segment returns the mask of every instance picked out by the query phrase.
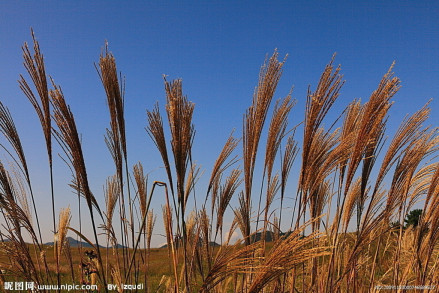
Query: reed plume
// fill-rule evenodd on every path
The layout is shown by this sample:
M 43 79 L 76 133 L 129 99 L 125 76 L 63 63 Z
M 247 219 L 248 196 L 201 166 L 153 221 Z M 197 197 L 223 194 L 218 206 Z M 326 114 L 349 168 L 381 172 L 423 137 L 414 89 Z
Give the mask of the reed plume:
M 258 242 L 243 246 L 238 244 L 231 246 L 222 246 L 216 255 L 211 268 L 206 277 L 199 291 L 200 293 L 205 292 L 211 292 L 229 276 L 233 275 L 234 273 L 250 271 L 252 266 L 254 265 L 252 261 L 252 255 L 253 255 L 261 250 L 261 244 Z
M 232 133 L 227 140 L 220 154 L 216 160 L 212 169 L 212 172 L 210 177 L 209 184 L 207 190 L 207 194 L 210 194 L 209 193 L 212 188 L 214 184 L 214 181 L 218 179 L 216 178 L 221 175 L 224 171 L 236 161 L 237 156 L 236 156 L 226 163 L 226 161 L 230 156 L 239 143 L 239 140 L 233 137 L 233 133 Z
M 426 121 L 430 114 L 430 110 L 427 103 L 419 110 L 411 116 L 407 118 L 402 122 L 392 140 L 388 148 L 384 158 L 381 165 L 379 173 L 378 173 L 375 185 L 375 190 L 377 190 L 390 170 L 395 164 L 400 157 L 401 151 L 414 139 L 421 133 L 420 131 L 422 124 Z
M 16 201 L 20 206 L 23 211 L 26 215 L 29 221 L 32 225 L 34 228 L 32 214 L 31 210 L 29 206 L 28 197 L 28 193 L 25 187 L 25 183 L 22 174 L 17 168 L 16 166 L 11 164 L 10 167 L 9 174 L 10 182 L 13 187 L 13 190 L 15 190 Z
M 243 129 L 243 150 L 244 172 L 244 196 L 245 204 L 241 204 L 241 208 L 251 208 L 251 195 L 256 158 L 259 142 L 268 111 L 276 88 L 282 73 L 282 68 L 285 61 L 281 62 L 277 60 L 278 54 L 276 50 L 268 61 L 266 60 L 261 68 L 259 75 L 259 81 L 254 93 L 252 105 L 248 108 L 244 116 Z M 243 236 L 249 240 L 250 232 L 250 222 L 241 224 L 246 228 L 241 232 L 248 233 Z M 250 221 L 251 210 L 245 211 L 246 216 L 239 218 L 242 220 Z
M 97 71 L 106 93 L 108 106 L 110 115 L 110 122 L 111 130 L 107 130 L 107 136 L 105 139 L 113 158 L 115 165 L 121 192 L 119 193 L 120 199 L 119 201 L 120 205 L 122 225 L 121 226 L 123 238 L 122 244 L 128 244 L 128 227 L 125 219 L 129 219 L 131 230 L 131 242 L 134 247 L 134 228 L 133 203 L 131 197 L 129 179 L 125 125 L 124 108 L 125 81 L 118 78 L 117 68 L 115 59 L 112 53 L 108 49 L 108 43 L 106 43 L 104 51 L 100 54 L 99 66 L 95 65 Z M 123 161 L 125 164 L 126 185 L 128 194 L 129 218 L 127 217 L 125 201 L 123 171 Z M 129 252 L 125 248 L 124 253 L 124 262 L 126 262 L 128 257 Z
M 251 215 L 250 214 L 251 208 L 250 203 L 251 205 L 251 202 L 246 200 L 245 195 L 242 191 L 239 196 L 239 207 L 236 209 L 234 209 L 235 219 L 240 230 L 244 238 L 245 244 L 248 245 L 251 243 L 250 235 L 251 231 L 250 222 Z
M 265 228 L 263 229 L 265 230 L 267 225 L 269 221 L 268 215 L 269 213 L 269 209 L 273 201 L 275 196 L 279 190 L 280 188 L 280 182 L 279 175 L 278 173 L 273 177 L 272 177 L 268 185 L 266 197 L 265 209 L 264 224 Z
M 66 247 L 66 245 L 65 240 L 66 242 L 67 228 L 69 227 L 70 223 L 71 216 L 70 212 L 70 208 L 68 207 L 69 208 L 62 209 L 59 215 L 58 229 L 57 230 L 55 236 L 55 240 L 54 242 L 58 244 L 53 247 L 58 250 L 55 252 L 58 256 L 58 266 L 60 263 L 60 258 L 59 258 Z
M 261 292 L 269 283 L 292 269 L 296 265 L 304 262 L 310 259 L 329 254 L 327 248 L 327 247 L 322 246 L 315 248 L 309 248 L 309 244 L 319 236 L 316 233 L 304 238 L 299 237 L 303 229 L 297 229 L 286 238 L 282 239 L 275 243 L 273 247 L 257 269 L 257 271 L 247 292 Z
M 148 212 L 147 216 L 146 235 L 147 250 L 149 251 L 151 246 L 152 233 L 156 222 L 157 216 L 155 215 L 153 210 L 152 210 Z
M 148 121 L 148 127 L 146 128 L 148 135 L 149 135 L 159 151 L 163 161 L 166 171 L 168 178 L 169 184 L 174 202 L 173 202 L 175 210 L 177 207 L 175 201 L 172 172 L 170 166 L 165 137 L 164 133 L 162 117 L 160 113 L 158 104 L 155 104 L 154 108 L 152 112 L 147 111 Z
M 309 183 L 308 179 L 312 173 L 310 166 L 315 166 L 315 162 L 313 162 L 313 150 L 319 145 L 318 141 L 324 138 L 321 126 L 324 118 L 338 97 L 339 96 L 339 92 L 343 84 L 342 77 L 339 73 L 340 71 L 340 66 L 334 70 L 333 65 L 334 57 L 325 68 L 321 76 L 315 92 L 311 93 L 310 89 L 308 89 L 305 112 L 304 131 L 302 153 L 302 164 L 299 182 L 300 197 L 299 202 L 297 222 L 296 226 L 298 226 L 301 215 L 304 214 L 306 207 L 304 204 L 307 200 L 306 195 L 302 195 L 308 189 Z
M 24 61 L 24 65 L 28 73 L 31 78 L 40 98 L 40 102 L 39 103 L 30 87 L 22 75 L 20 75 L 20 79 L 19 81 L 20 87 L 35 109 L 41 123 L 45 138 L 50 165 L 52 161 L 51 125 L 50 104 L 48 85 L 45 69 L 44 58 L 40 50 L 39 44 L 35 37 L 33 30 L 31 31 L 33 42 L 34 55 L 32 55 L 26 42 L 22 48 Z
M 99 67 L 97 69 L 107 96 L 107 100 L 111 118 L 111 122 L 110 122 L 112 131 L 118 133 L 116 134 L 120 139 L 120 143 L 123 155 L 126 159 L 127 154 L 125 129 L 124 108 L 124 80 L 120 83 L 117 75 L 117 71 L 115 59 L 112 53 L 108 51 L 108 43 L 106 43 L 104 53 L 101 54 L 99 62 Z
M 192 164 L 186 179 L 186 182 L 184 192 L 184 202 L 183 200 L 184 209 L 186 209 L 187 202 L 190 194 L 191 192 L 195 191 L 195 186 L 198 181 L 203 174 L 200 167 L 199 168 L 196 164 Z
M 39 237 L 40 242 L 42 245 L 42 240 L 41 231 L 39 223 L 38 215 L 32 189 L 28 167 L 26 159 L 20 138 L 14 122 L 10 113 L 9 109 L 0 102 L 0 131 L 5 137 L 13 148 L 19 159 L 19 164 L 9 151 L 2 145 L 1 145 L 7 152 L 16 163 L 18 168 L 24 175 L 29 188 L 33 207 L 34 209 Z
M 282 217 L 283 205 L 285 194 L 287 183 L 290 173 L 291 169 L 299 150 L 297 144 L 297 143 L 294 139 L 294 133 L 288 137 L 284 152 L 283 153 L 282 163 L 281 170 L 281 185 L 280 206 L 280 210 L 279 223 L 282 224 Z
M 358 130 L 356 132 L 355 144 L 353 148 L 349 161 L 346 175 L 345 194 L 347 193 L 359 164 L 363 161 L 362 180 L 360 197 L 364 197 L 365 192 L 369 176 L 375 160 L 376 152 L 383 134 L 387 114 L 392 104 L 390 100 L 399 89 L 400 80 L 392 74 L 393 64 L 388 71 L 383 77 L 379 84 L 377 89 L 373 92 L 367 103 L 365 104 Z M 359 228 L 361 215 L 363 208 L 359 207 L 357 211 L 358 215 L 357 228 Z
M 296 102 L 295 100 L 291 100 L 291 96 L 289 94 L 285 99 L 276 101 L 275 107 L 272 116 L 268 133 L 266 145 L 265 163 L 265 167 L 267 171 L 267 181 L 270 182 L 274 164 L 275 158 L 277 154 L 282 140 L 285 136 L 288 124 L 288 116 L 292 108 Z
M 55 203 L 53 185 L 53 175 L 52 142 L 52 133 L 49 91 L 44 62 L 44 58 L 32 29 L 31 28 L 31 33 L 33 41 L 33 47 L 34 53 L 32 57 L 28 44 L 25 42 L 22 48 L 23 53 L 24 65 L 37 91 L 40 101 L 38 101 L 29 85 L 23 76 L 20 74 L 19 86 L 34 108 L 40 121 L 45 139 L 49 163 L 51 191 L 52 213 L 53 231 L 56 231 L 55 208 Z M 40 236 L 40 240 L 42 241 L 38 215 L 35 204 L 29 175 L 27 170 L 27 166 L 24 165 L 24 169 L 27 181 L 30 189 L 32 201 L 34 207 L 35 215 Z M 24 154 L 19 158 L 24 161 Z
M 114 175 L 107 178 L 106 183 L 104 190 L 105 199 L 106 205 L 106 210 L 105 214 L 106 218 L 106 223 L 107 229 L 111 229 L 112 227 L 112 222 L 113 216 L 118 198 L 119 198 L 120 190 L 120 186 L 116 175 Z
M 37 236 L 32 226 L 31 220 L 27 216 L 26 212 L 16 203 L 16 191 L 9 175 L 1 161 L 0 163 L 0 206 L 5 222 L 6 226 L 3 226 L 8 233 L 7 235 L 0 231 L 0 235 L 4 236 L 9 240 L 8 244 L 3 246 L 2 250 L 6 252 L 13 264 L 13 272 L 18 276 L 23 276 L 27 279 L 39 283 L 40 279 L 37 269 L 30 253 L 28 245 L 25 243 L 22 232 L 22 227 L 28 232 L 31 237 L 33 242 L 37 245 L 41 252 L 41 248 Z M 37 264 L 39 267 L 39 262 Z
M 211 175 L 209 180 L 209 184 L 207 190 L 205 202 L 206 202 L 210 193 L 211 197 L 211 203 L 212 201 L 211 210 L 212 218 L 213 216 L 217 200 L 218 190 L 223 172 L 232 165 L 237 162 L 237 155 L 231 159 L 226 163 L 227 160 L 231 154 L 237 146 L 239 142 L 239 140 L 233 137 L 233 132 L 227 140 L 220 154 L 216 160 L 214 166 L 213 166 Z
M 439 166 L 436 162 L 435 166 L 435 170 L 431 178 L 430 184 L 428 188 L 424 205 L 423 214 L 420 219 L 414 241 L 415 245 L 415 265 L 418 272 L 417 277 L 417 281 L 423 283 L 429 282 L 429 284 L 435 284 L 435 281 L 434 272 L 438 265 L 435 264 L 431 266 L 431 262 L 433 258 L 439 238 L 439 214 L 437 211 L 439 204 L 439 183 Z M 432 268 L 429 270 L 429 265 Z
M 165 79 L 165 83 L 166 97 L 167 101 L 166 110 L 172 138 L 171 140 L 171 144 L 174 157 L 175 168 L 177 177 L 177 183 L 178 199 L 181 204 L 184 200 L 184 182 L 193 139 L 195 133 L 192 123 L 192 117 L 194 109 L 194 104 L 188 101 L 187 97 L 182 94 L 182 80 L 176 80 L 170 83 Z
M 77 181 L 80 187 L 86 200 L 91 218 L 97 249 L 99 265 L 102 269 L 102 261 L 93 213 L 93 205 L 102 219 L 102 214 L 98 204 L 95 198 L 91 192 L 89 186 L 87 173 L 81 145 L 78 134 L 74 117 L 68 105 L 67 105 L 63 94 L 61 88 L 53 83 L 54 90 L 50 91 L 51 100 L 54 110 L 54 118 L 59 130 L 54 131 L 56 136 L 62 147 L 66 155 L 72 163 L 72 166 L 76 174 Z M 105 275 L 101 274 L 105 288 L 107 291 L 106 284 Z
M 179 209 L 183 238 L 184 266 L 185 281 L 187 288 L 190 288 L 189 283 L 189 278 L 187 270 L 188 267 L 187 262 L 186 237 L 185 212 L 185 180 L 188 164 L 191 154 L 192 144 L 195 133 L 194 127 L 192 124 L 192 118 L 195 105 L 191 102 L 188 101 L 187 97 L 183 95 L 182 88 L 182 81 L 180 80 L 169 82 L 164 78 L 167 103 L 166 108 L 171 135 L 171 143 L 174 160 L 177 183 L 177 197 L 179 205 Z
M 144 175 L 143 166 L 139 161 L 133 168 L 133 173 L 134 177 L 137 187 L 137 191 L 139 199 L 140 209 L 142 218 L 146 213 L 147 203 L 147 176 Z
M 242 172 L 240 169 L 234 169 L 229 176 L 223 186 L 221 186 L 220 191 L 219 203 L 217 213 L 216 226 L 215 239 L 220 230 L 221 240 L 222 238 L 223 218 L 226 210 L 234 193 L 243 180 L 239 178 Z
M 268 214 L 268 209 L 275 194 L 273 191 L 277 188 L 271 185 L 274 179 L 272 181 L 272 175 L 274 163 L 282 141 L 286 134 L 288 123 L 288 115 L 295 103 L 295 100 L 291 101 L 291 93 L 285 99 L 276 101 L 271 120 L 268 132 L 266 146 L 264 170 L 264 177 L 266 171 L 268 187 L 267 185 L 266 195 L 265 216 Z M 257 226 L 258 226 L 261 203 L 262 191 L 260 195 L 258 207 L 258 213 Z M 264 224 L 266 219 L 264 218 Z M 266 226 L 264 225 L 264 231 Z

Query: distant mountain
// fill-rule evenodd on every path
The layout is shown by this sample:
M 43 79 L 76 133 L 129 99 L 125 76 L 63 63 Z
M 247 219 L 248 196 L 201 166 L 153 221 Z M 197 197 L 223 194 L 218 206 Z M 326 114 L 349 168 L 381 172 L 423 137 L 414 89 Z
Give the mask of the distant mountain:
M 92 248 L 92 247 L 89 243 L 85 242 L 79 241 L 71 237 L 66 237 L 66 239 L 71 247 L 79 247 L 80 245 L 81 244 L 83 248 Z M 7 239 L 1 240 L 0 238 L 0 243 L 6 243 L 11 241 Z M 46 242 L 48 243 L 44 243 L 44 245 L 53 246 L 54 244 L 54 242 Z M 124 248 L 125 246 L 120 245 L 122 244 L 118 244 L 117 243 L 116 248 Z M 105 248 L 105 246 L 99 245 L 100 248 Z M 108 246 L 111 247 L 113 246 Z
M 79 247 L 80 245 L 80 244 L 85 248 L 92 248 L 92 247 L 89 243 L 85 242 L 79 241 L 71 237 L 66 237 L 66 239 L 71 247 Z M 54 242 L 47 242 L 49 243 L 45 243 L 45 245 L 48 245 L 53 246 L 54 244 Z M 117 243 L 116 248 L 123 248 L 125 247 L 120 244 L 118 244 Z M 98 247 L 105 248 L 104 246 L 100 245 Z
M 257 232 L 259 233 L 255 233 L 250 236 L 251 240 L 252 243 L 256 242 L 261 241 L 263 232 Z M 275 237 L 274 233 L 270 231 L 266 231 L 265 236 L 265 240 L 266 242 L 270 242 L 274 241 Z M 279 237 L 287 238 L 291 233 L 291 231 L 287 231 L 289 232 L 283 232 L 279 233 Z
M 263 232 L 256 232 L 258 233 L 253 233 L 250 237 L 251 239 L 251 243 L 255 243 L 256 242 L 261 241 Z M 273 242 L 275 238 L 275 237 L 274 233 L 270 231 L 266 231 L 265 236 L 265 241 L 268 242 Z M 279 233 L 279 237 L 287 238 L 292 232 L 290 231 L 286 232 L 283 232 Z M 209 245 L 215 247 L 220 245 L 215 242 L 209 242 Z M 167 248 L 167 244 L 165 244 L 159 247 L 160 248 Z M 177 238 L 174 242 L 174 243 L 178 243 Z M 201 240 L 200 238 L 200 244 L 198 245 L 201 245 Z
M 128 246 L 124 246 L 120 244 L 118 244 L 117 243 L 116 248 L 125 248 Z M 110 247 L 112 247 L 111 245 Z
M 216 247 L 221 246 L 217 243 L 212 241 L 210 243 L 209 241 L 209 246 L 214 247 Z M 159 247 L 160 248 L 166 248 L 168 247 L 167 244 L 165 244 Z
M 75 239 L 71 237 L 66 237 L 67 242 L 69 243 L 70 247 L 79 247 L 80 245 L 80 244 L 85 248 L 92 248 L 92 247 L 89 243 L 85 242 L 82 242 Z M 54 244 L 54 242 L 47 242 L 49 243 L 45 243 L 45 245 L 53 246 Z M 102 247 L 101 244 L 100 247 Z
M 252 243 L 256 242 L 261 241 L 263 232 L 259 232 L 252 234 L 250 237 Z M 266 231 L 265 236 L 265 241 L 268 242 L 272 242 L 274 238 L 274 233 L 270 231 Z

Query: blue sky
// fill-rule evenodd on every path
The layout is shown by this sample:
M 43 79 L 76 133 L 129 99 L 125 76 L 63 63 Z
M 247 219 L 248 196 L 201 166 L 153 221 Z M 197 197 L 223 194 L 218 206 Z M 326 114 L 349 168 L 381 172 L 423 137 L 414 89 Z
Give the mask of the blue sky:
M 196 105 L 194 120 L 196 131 L 194 158 L 206 172 L 200 183 L 200 194 L 205 194 L 203 185 L 207 180 L 213 163 L 229 133 L 235 128 L 237 136 L 241 135 L 242 115 L 250 104 L 260 67 L 265 57 L 277 48 L 281 58 L 289 54 L 275 98 L 283 98 L 294 84 L 293 97 L 299 101 L 293 110 L 290 123 L 294 125 L 302 121 L 308 84 L 314 87 L 325 65 L 336 51 L 335 64 L 341 64 L 346 83 L 336 104 L 326 120 L 328 125 L 354 97 L 366 100 L 392 62 L 396 60 L 395 73 L 402 81 L 402 88 L 395 98 L 388 127 L 389 136 L 407 113 L 412 113 L 433 97 L 431 125 L 438 125 L 439 120 L 435 114 L 439 108 L 439 4 L 435 1 L 183 1 L 153 3 L 145 1 L 1 1 L 0 8 L 0 100 L 10 108 L 20 133 L 29 163 L 39 209 L 43 215 L 50 215 L 48 168 L 42 131 L 32 107 L 18 87 L 17 78 L 26 72 L 22 64 L 21 47 L 25 41 L 31 42 L 30 27 L 34 30 L 45 58 L 47 71 L 62 88 L 75 116 L 82 139 L 91 186 L 99 201 L 103 204 L 102 187 L 106 177 L 113 174 L 114 168 L 103 138 L 106 129 L 109 125 L 105 94 L 93 64 L 97 61 L 106 39 L 117 60 L 118 68 L 126 77 L 126 121 L 130 165 L 142 161 L 152 180 L 162 180 L 161 162 L 158 154 L 144 129 L 146 125 L 145 109 L 151 109 L 157 100 L 163 108 L 165 101 L 162 74 L 168 75 L 168 79 L 183 78 L 183 91 Z M 57 210 L 68 205 L 76 210 L 76 198 L 66 186 L 69 179 L 69 171 L 61 160 L 56 160 L 55 169 Z M 153 200 L 153 207 L 160 212 L 161 197 Z M 41 219 L 46 226 L 51 227 L 50 216 Z M 45 239 L 51 239 L 50 232 L 45 231 Z M 290 184 L 295 185 L 296 176 L 292 176 Z M 71 225 L 78 225 L 74 215 Z M 2 153 L 0 158 L 6 160 L 6 156 Z

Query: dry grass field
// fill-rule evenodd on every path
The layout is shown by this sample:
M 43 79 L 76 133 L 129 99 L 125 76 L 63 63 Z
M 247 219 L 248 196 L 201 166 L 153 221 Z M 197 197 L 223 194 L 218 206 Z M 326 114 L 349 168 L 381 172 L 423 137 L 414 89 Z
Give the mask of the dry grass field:
M 89 283 L 89 278 L 86 274 L 86 269 L 82 265 L 93 261 L 85 254 L 92 249 L 86 248 L 74 247 L 76 248 L 70 248 L 71 252 L 71 264 L 67 255 L 62 255 L 60 258 L 60 264 L 59 269 L 61 281 L 62 284 L 81 283 Z M 169 277 L 171 274 L 171 267 L 167 265 L 166 260 L 168 257 L 167 249 L 161 248 L 154 248 L 149 251 L 149 256 L 147 272 L 148 271 L 146 283 L 143 279 L 138 281 L 140 283 L 148 284 L 148 289 L 155 291 L 159 286 L 163 276 Z M 56 260 L 53 246 L 48 246 L 46 245 L 41 248 L 45 253 L 49 271 L 52 276 L 56 276 Z M 107 258 L 107 249 L 102 247 L 103 261 L 106 266 L 108 258 L 109 265 L 114 266 L 117 262 L 113 254 L 113 249 L 109 248 Z M 0 257 L 0 263 L 5 264 L 1 267 L 7 272 L 9 271 L 9 256 L 3 253 Z M 13 275 L 8 275 L 7 273 L 3 275 L 4 281 L 23 281 L 21 277 Z M 143 275 L 145 271 L 145 267 L 140 267 L 139 271 Z M 32 251 L 34 248 L 32 244 L 28 244 L 28 249 Z M 122 249 L 119 248 L 119 254 L 122 255 Z M 122 257 L 119 255 L 119 261 L 122 261 Z M 36 262 L 34 256 L 32 256 L 32 260 Z M 143 250 L 138 250 L 141 255 Z M 43 269 L 42 273 L 46 273 Z
M 19 84 L 40 120 L 46 144 L 50 177 L 52 212 L 52 227 L 41 227 L 33 195 L 33 187 L 20 137 L 8 108 L 0 102 L 0 131 L 4 137 L 6 154 L 13 158 L 12 168 L 0 161 L 0 206 L 1 214 L 0 285 L 12 280 L 49 284 L 76 283 L 98 284 L 100 293 L 108 291 L 107 284 L 146 284 L 146 292 L 378 292 L 382 286 L 395 286 L 392 292 L 439 292 L 439 165 L 437 159 L 439 144 L 438 128 L 426 125 L 431 111 L 428 104 L 403 120 L 395 134 L 387 138 L 386 127 L 393 98 L 400 88 L 400 81 L 392 72 L 393 66 L 387 71 L 367 101 L 354 100 L 346 105 L 336 121 L 331 121 L 327 115 L 337 99 L 344 82 L 333 58 L 324 69 L 317 85 L 310 88 L 306 98 L 305 119 L 300 125 L 290 126 L 288 118 L 293 111 L 300 111 L 289 93 L 282 99 L 272 102 L 286 59 L 280 61 L 276 51 L 263 64 L 250 106 L 244 114 L 241 135 L 230 134 L 209 173 L 208 186 L 197 186 L 201 170 L 193 161 L 192 145 L 196 126 L 191 122 L 196 107 L 183 92 L 181 80 L 165 81 L 166 105 L 163 110 L 157 105 L 146 112 L 146 128 L 166 171 L 166 181 L 148 180 L 141 163 L 129 166 L 124 107 L 124 82 L 120 79 L 114 56 L 105 47 L 96 66 L 106 95 L 110 122 L 104 138 L 116 169 L 103 184 L 105 203 L 101 205 L 91 190 L 79 132 L 75 119 L 61 88 L 46 74 L 43 57 L 37 41 L 33 35 L 33 46 L 23 45 L 24 64 L 27 74 L 20 77 Z M 76 212 L 68 208 L 56 213 L 53 176 L 54 144 L 59 144 L 73 176 L 70 186 L 88 209 Z M 162 217 L 167 248 L 155 249 L 150 248 L 157 217 Z M 84 236 L 81 229 L 70 224 L 71 219 L 89 214 L 94 235 L 90 240 Z M 67 232 L 94 247 L 80 250 L 66 242 Z M 54 246 L 43 245 L 41 229 L 56 231 Z M 162 193 L 162 213 L 152 212 L 151 201 L 159 189 Z M 415 208 L 422 208 L 422 213 L 414 224 L 403 223 L 406 215 Z M 195 190 L 202 199 L 193 210 L 186 209 L 188 200 Z M 233 224 L 225 232 L 224 218 L 227 213 L 234 216 Z M 222 235 L 233 235 L 236 230 L 243 240 L 235 243 Z M 287 188 L 292 181 L 297 182 L 297 191 Z M 295 133 L 303 131 L 302 140 L 296 140 Z M 99 235 L 104 235 L 107 243 L 99 243 Z M 237 206 L 231 206 L 232 198 L 237 198 Z M 298 172 L 291 172 L 293 164 L 298 166 Z M 122 243 L 123 248 L 108 248 Z M 218 242 L 220 246 L 211 245 L 212 240 Z M 286 212 L 287 205 L 295 208 Z

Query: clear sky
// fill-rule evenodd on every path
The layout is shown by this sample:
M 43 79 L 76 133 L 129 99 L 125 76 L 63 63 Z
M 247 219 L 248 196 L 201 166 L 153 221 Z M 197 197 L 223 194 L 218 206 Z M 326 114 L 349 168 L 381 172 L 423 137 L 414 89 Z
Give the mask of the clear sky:
M 99 202 L 103 204 L 102 186 L 106 177 L 114 173 L 113 163 L 104 142 L 105 128 L 110 126 L 105 94 L 93 64 L 97 61 L 106 39 L 117 60 L 118 69 L 126 76 L 126 116 L 128 147 L 130 164 L 142 161 L 152 180 L 164 180 L 159 155 L 146 133 L 146 109 L 151 109 L 157 100 L 163 108 L 165 98 L 162 75 L 167 74 L 169 79 L 183 78 L 183 91 L 196 105 L 194 120 L 196 131 L 194 158 L 205 170 L 198 194 L 203 195 L 213 163 L 232 129 L 236 128 L 236 135 L 241 136 L 242 114 L 250 104 L 260 67 L 265 57 L 277 48 L 281 57 L 289 54 L 275 98 L 284 97 L 294 84 L 293 96 L 298 102 L 292 113 L 291 125 L 299 123 L 303 118 L 307 86 L 314 88 L 325 65 L 336 51 L 336 64 L 341 64 L 346 83 L 336 104 L 328 118 L 334 118 L 354 98 L 367 99 L 392 62 L 396 60 L 395 73 L 402 81 L 402 88 L 395 98 L 388 129 L 391 135 L 406 113 L 412 113 L 433 97 L 431 125 L 439 125 L 436 114 L 439 109 L 439 2 L 435 1 L 398 1 L 158 1 L 156 5 L 148 1 L 0 1 L 0 100 L 10 108 L 20 133 L 29 164 L 43 226 L 51 228 L 51 214 L 47 160 L 42 131 L 33 108 L 19 89 L 17 81 L 20 73 L 24 74 L 21 47 L 25 41 L 31 42 L 30 27 L 34 30 L 45 58 L 47 71 L 62 88 L 75 116 L 82 139 L 91 187 Z M 56 209 L 70 205 L 74 211 L 72 226 L 77 225 L 75 196 L 66 186 L 69 180 L 69 170 L 59 158 L 55 164 Z M 159 211 L 164 198 L 155 198 L 153 203 L 154 210 Z M 43 237 L 48 241 L 52 239 L 48 228 Z M 165 240 L 158 236 L 154 241 L 156 245 Z M 292 176 L 290 184 L 295 185 L 298 176 Z M 7 160 L 6 155 L 0 154 L 1 160 Z

